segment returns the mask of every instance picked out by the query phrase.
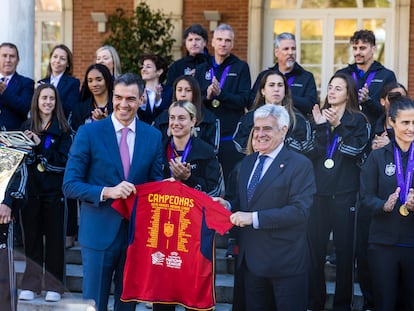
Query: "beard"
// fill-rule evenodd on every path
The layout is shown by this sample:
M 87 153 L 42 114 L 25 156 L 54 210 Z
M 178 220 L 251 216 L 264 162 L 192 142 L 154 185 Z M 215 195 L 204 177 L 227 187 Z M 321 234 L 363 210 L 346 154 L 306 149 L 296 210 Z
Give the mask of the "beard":
M 293 67 L 295 63 L 295 61 L 291 60 L 287 60 L 286 65 L 287 68 L 293 68 Z

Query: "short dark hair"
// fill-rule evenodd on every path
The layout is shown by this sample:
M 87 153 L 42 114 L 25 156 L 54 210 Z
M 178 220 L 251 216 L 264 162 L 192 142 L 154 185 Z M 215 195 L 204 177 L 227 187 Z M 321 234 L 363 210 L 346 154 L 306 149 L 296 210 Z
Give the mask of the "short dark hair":
M 162 69 L 163 71 L 159 78 L 159 82 L 162 83 L 163 83 L 167 75 L 168 69 L 168 61 L 163 57 L 159 55 L 155 54 L 149 54 L 145 53 L 147 54 L 143 54 L 142 59 L 142 63 L 146 60 L 150 60 L 154 63 L 157 70 L 158 70 Z
M 370 30 L 365 29 L 363 30 L 356 31 L 350 39 L 350 43 L 353 44 L 357 43 L 359 41 L 365 42 L 370 44 L 373 46 L 377 45 L 376 44 L 376 39 L 374 33 Z
M 207 42 L 208 42 L 208 32 L 199 24 L 193 24 L 183 31 L 183 40 L 185 41 L 189 34 L 191 33 L 196 34 L 200 36 Z
M 401 110 L 405 110 L 414 109 L 414 102 L 407 96 L 401 96 L 397 98 L 396 98 L 391 102 L 388 110 L 388 114 L 390 118 L 393 122 L 395 122 L 398 115 Z
M 5 46 L 13 49 L 16 51 L 17 59 L 20 60 L 19 53 L 17 46 L 15 44 L 8 42 L 4 42 L 0 44 L 0 48 L 5 47 Z
M 144 90 L 144 84 L 140 77 L 137 74 L 133 73 L 124 73 L 117 77 L 114 82 L 114 89 L 116 85 L 121 84 L 128 86 L 131 85 L 138 85 L 139 95 L 140 96 L 143 94 Z

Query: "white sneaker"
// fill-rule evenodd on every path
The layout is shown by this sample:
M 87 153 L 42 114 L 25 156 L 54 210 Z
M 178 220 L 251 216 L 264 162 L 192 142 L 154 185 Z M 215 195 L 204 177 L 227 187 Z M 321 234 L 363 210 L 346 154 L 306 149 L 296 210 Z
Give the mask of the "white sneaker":
M 19 295 L 18 299 L 21 300 L 28 300 L 26 301 L 33 300 L 35 297 L 35 293 L 33 291 L 29 290 L 22 290 Z
M 145 303 L 145 308 L 148 309 L 152 309 L 152 303 L 147 303 L 149 302 Z
M 61 294 L 58 293 L 53 291 L 47 291 L 45 299 L 45 301 L 50 302 L 56 302 L 61 300 Z

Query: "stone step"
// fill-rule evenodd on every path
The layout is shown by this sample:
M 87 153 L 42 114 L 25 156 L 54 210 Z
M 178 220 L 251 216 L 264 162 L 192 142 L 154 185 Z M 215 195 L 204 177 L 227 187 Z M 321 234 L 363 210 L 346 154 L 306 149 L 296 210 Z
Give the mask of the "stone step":
M 234 276 L 231 274 L 216 274 L 216 301 L 220 303 L 232 303 L 233 287 L 233 282 Z M 66 272 L 66 287 L 68 291 L 73 293 L 82 291 L 82 266 L 74 264 L 67 264 L 66 267 L 67 271 Z M 17 283 L 17 287 L 20 288 L 21 281 L 22 277 L 25 267 L 25 261 L 15 260 L 15 267 Z
M 81 293 L 66 293 L 62 296 L 62 300 L 60 302 L 56 303 L 45 302 L 44 299 L 45 294 L 43 291 L 42 295 L 38 296 L 32 301 L 18 301 L 17 311 L 81 311 L 93 311 L 90 307 L 95 305 L 92 301 L 83 300 Z M 215 311 L 231 311 L 231 304 L 219 303 L 215 306 Z M 135 311 L 148 311 L 151 310 L 147 308 L 144 303 L 140 303 L 136 305 Z M 111 296 L 109 300 L 108 307 L 108 311 L 113 311 L 113 296 Z M 183 311 L 185 310 L 182 306 L 177 306 L 175 311 Z

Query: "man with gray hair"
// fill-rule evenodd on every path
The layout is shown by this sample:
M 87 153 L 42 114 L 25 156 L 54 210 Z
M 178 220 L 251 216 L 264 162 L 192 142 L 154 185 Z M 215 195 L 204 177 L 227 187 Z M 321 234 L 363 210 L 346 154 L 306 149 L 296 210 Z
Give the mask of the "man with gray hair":
M 238 161 L 244 156 L 237 151 L 232 140 L 233 134 L 240 119 L 248 105 L 251 83 L 250 72 L 248 64 L 231 53 L 234 45 L 234 32 L 231 26 L 226 24 L 220 24 L 214 31 L 212 42 L 212 46 L 214 49 L 214 55 L 208 62 L 196 67 L 196 78 L 199 82 L 204 103 L 220 120 L 220 143 L 218 156 L 223 169 L 225 179 Z
M 284 146 L 284 141 L 289 125 L 289 115 L 284 107 L 266 104 L 255 111 L 252 143 L 256 152 L 244 158 L 241 164 L 237 186 L 238 194 L 230 203 L 221 198 L 214 199 L 234 212 L 230 217 L 231 222 L 240 229 L 238 234 L 239 250 L 237 261 L 237 268 L 243 276 L 243 283 L 246 300 L 246 310 L 282 310 L 287 311 L 306 310 L 307 302 L 307 272 L 309 261 L 307 241 L 307 224 L 310 209 L 316 189 L 312 163 L 304 156 L 291 150 Z
M 274 53 L 277 63 L 272 67 L 261 72 L 258 76 L 250 92 L 250 104 L 252 105 L 258 90 L 259 84 L 264 74 L 269 70 L 277 70 L 284 74 L 287 80 L 289 88 L 291 92 L 294 105 L 300 112 L 306 116 L 311 113 L 313 106 L 318 103 L 317 91 L 314 77 L 311 72 L 307 71 L 296 62 L 296 43 L 295 34 L 284 32 L 276 36 L 275 45 Z

